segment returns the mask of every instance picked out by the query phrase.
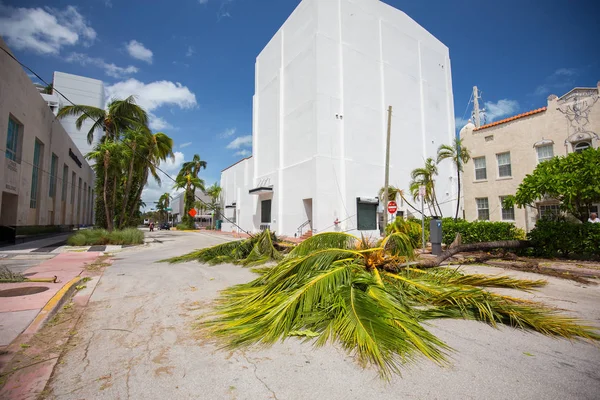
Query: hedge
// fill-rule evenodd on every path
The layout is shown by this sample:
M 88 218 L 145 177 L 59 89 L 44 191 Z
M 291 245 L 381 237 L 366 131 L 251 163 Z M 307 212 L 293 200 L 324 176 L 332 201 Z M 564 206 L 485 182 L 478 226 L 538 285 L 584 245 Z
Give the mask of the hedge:
M 128 228 L 123 230 L 116 230 L 112 232 L 102 229 L 87 229 L 81 230 L 68 238 L 67 244 L 73 246 L 98 245 L 125 245 L 144 244 L 144 233 L 138 229 L 132 228 Z
M 532 242 L 533 246 L 530 250 L 532 255 L 543 257 L 553 257 L 557 256 L 564 257 L 574 257 L 585 259 L 600 259 L 600 224 L 584 223 L 577 223 L 561 220 L 557 221 L 543 219 L 538 221 L 534 229 L 528 235 L 528 239 Z
M 463 244 L 495 241 L 512 240 L 520 240 L 525 239 L 525 232 L 521 229 L 517 228 L 514 224 L 505 222 L 476 221 L 470 222 L 463 220 L 457 220 L 456 222 L 451 218 L 444 218 L 442 222 L 443 244 L 450 245 L 454 240 L 457 233 L 461 234 Z

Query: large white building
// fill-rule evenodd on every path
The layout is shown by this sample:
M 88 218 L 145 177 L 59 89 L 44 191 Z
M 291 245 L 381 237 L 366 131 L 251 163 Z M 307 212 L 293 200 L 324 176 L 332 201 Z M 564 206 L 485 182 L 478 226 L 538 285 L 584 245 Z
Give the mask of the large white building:
M 21 230 L 25 231 L 25 227 L 31 232 L 39 231 L 39 227 L 91 224 L 93 220 L 94 173 L 81 152 L 56 117 L 20 65 L 3 51 L 0 52 L 0 141 L 4 149 L 0 152 L 0 163 L 3 167 L 0 171 L 0 242 L 7 241 Z M 1 38 L 0 47 L 10 51 Z
M 53 94 L 58 100 L 58 109 L 74 104 L 91 106 L 103 109 L 105 106 L 105 95 L 103 82 L 99 80 L 61 72 L 54 72 L 53 81 Z M 95 121 L 86 120 L 79 131 L 76 127 L 77 116 L 70 116 L 61 119 L 60 122 L 71 137 L 82 154 L 86 154 L 92 151 L 93 147 L 97 144 L 103 134 L 100 129 L 95 132 L 92 144 L 88 144 L 87 135 Z M 62 95 L 66 96 L 71 102 L 64 97 Z
M 378 203 L 378 193 L 384 182 L 387 112 L 388 106 L 393 106 L 391 145 L 390 184 L 408 190 L 411 170 L 423 165 L 426 157 L 434 157 L 440 144 L 451 143 L 454 135 L 454 113 L 449 52 L 447 47 L 404 13 L 378 0 L 303 0 L 256 59 L 255 92 L 253 103 L 253 155 L 224 170 L 221 179 L 225 216 L 235 221 L 243 230 L 254 231 L 267 228 L 289 237 L 298 234 L 338 230 L 378 236 L 382 207 Z M 442 209 L 449 214 L 456 204 L 453 166 L 449 162 L 441 166 L 436 185 Z M 225 220 L 222 228 L 229 231 L 239 229 Z M 408 212 L 405 204 L 399 204 L 401 211 Z

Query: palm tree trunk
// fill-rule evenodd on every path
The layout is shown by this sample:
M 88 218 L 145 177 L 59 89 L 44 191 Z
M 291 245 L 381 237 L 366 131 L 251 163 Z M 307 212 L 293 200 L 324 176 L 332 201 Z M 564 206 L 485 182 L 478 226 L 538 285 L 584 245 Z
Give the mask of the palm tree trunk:
M 455 222 L 457 221 L 459 212 L 460 200 L 461 187 L 460 176 L 460 170 L 457 164 L 457 178 L 458 176 L 457 185 L 457 204 L 455 218 Z
M 435 191 L 435 187 L 432 187 L 432 193 L 433 199 L 434 211 L 437 213 L 439 210 L 439 217 L 442 218 L 443 218 L 443 214 L 436 195 Z M 437 204 L 438 211 L 435 211 L 435 207 Z
M 136 194 L 135 200 L 129 214 L 129 220 L 133 220 L 134 214 L 136 210 L 136 206 L 139 204 L 143 190 L 147 182 L 149 173 L 149 169 L 145 168 L 142 182 L 140 185 Z
M 127 203 L 129 199 L 129 195 L 131 188 L 133 175 L 133 171 L 135 156 L 136 143 L 134 142 L 132 145 L 132 157 L 130 163 L 125 192 L 123 198 L 121 214 L 119 224 L 119 226 L 122 230 L 127 213 Z
M 109 178 L 108 177 L 109 157 L 110 157 L 107 151 L 104 156 L 104 181 L 103 194 L 105 211 L 107 227 L 108 231 L 113 231 L 113 223 L 112 219 L 110 215 L 110 206 L 109 206 L 107 193 L 108 189 L 108 182 Z

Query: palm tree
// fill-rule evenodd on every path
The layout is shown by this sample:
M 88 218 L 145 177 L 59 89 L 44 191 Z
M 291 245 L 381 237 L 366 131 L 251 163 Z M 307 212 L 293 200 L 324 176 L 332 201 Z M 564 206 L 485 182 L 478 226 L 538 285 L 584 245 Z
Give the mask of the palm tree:
M 138 152 L 139 169 L 138 173 L 140 177 L 136 189 L 134 199 L 129 208 L 130 210 L 129 220 L 132 220 L 136 210 L 140 208 L 135 206 L 137 206 L 141 200 L 142 192 L 148 181 L 150 174 L 160 185 L 161 181 L 156 168 L 160 163 L 168 158 L 174 159 L 173 148 L 173 140 L 168 136 L 162 132 L 158 132 L 149 136 L 149 142 L 142 148 Z
M 455 218 L 455 222 L 458 218 L 460 201 L 461 187 L 461 174 L 464 170 L 464 164 L 468 163 L 471 158 L 469 150 L 462 144 L 462 139 L 456 137 L 452 145 L 442 145 L 438 148 L 437 157 L 437 164 L 446 159 L 450 159 L 455 164 L 457 172 L 457 204 Z
M 201 169 L 206 169 L 207 165 L 207 162 L 202 160 L 198 154 L 194 154 L 192 161 L 186 162 L 183 165 L 181 171 L 184 171 L 184 175 L 190 173 L 193 177 L 198 177 L 199 173 Z
M 421 215 L 421 211 L 416 208 L 413 204 L 409 202 L 405 195 L 403 190 L 389 184 L 388 189 L 388 200 L 395 200 L 399 195 L 403 202 L 404 202 L 415 211 Z M 379 197 L 380 201 L 384 202 L 384 193 L 385 189 L 383 186 L 379 191 Z
M 126 180 L 121 209 L 121 215 L 119 219 L 119 227 L 122 228 L 126 223 L 128 212 L 127 206 L 130 201 L 130 194 L 134 182 L 134 178 L 140 178 L 134 175 L 136 163 L 139 170 L 140 160 L 138 150 L 142 150 L 149 146 L 152 135 L 148 129 L 144 127 L 137 127 L 139 128 L 126 130 L 123 141 L 125 145 L 125 158 L 129 158 L 129 165 Z
M 439 213 L 440 218 L 442 216 L 442 212 L 437 200 L 435 189 L 435 177 L 438 173 L 437 165 L 432 158 L 427 158 L 424 167 L 414 169 L 411 174 L 410 192 L 415 200 L 418 196 L 420 186 L 425 186 L 425 192 L 424 201 L 427 203 L 431 214 L 431 207 L 434 213 Z
M 123 100 L 114 99 L 108 103 L 106 110 L 92 106 L 82 105 L 72 105 L 61 108 L 56 116 L 60 119 L 69 116 L 78 116 L 75 124 L 79 131 L 86 120 L 90 119 L 94 122 L 87 135 L 88 144 L 92 144 L 94 132 L 98 129 L 103 129 L 107 138 L 118 140 L 122 131 L 126 129 L 134 129 L 147 126 L 148 122 L 147 114 L 145 110 L 136 104 L 135 96 L 130 96 Z
M 170 204 L 170 199 L 171 197 L 169 193 L 164 193 L 159 199 L 157 207 L 159 210 L 166 214 L 165 216 L 168 223 L 168 213 L 167 209 L 169 208 Z
M 115 187 L 110 188 L 111 181 L 117 182 L 112 177 L 120 170 L 119 155 L 124 150 L 120 144 L 113 141 L 108 140 L 97 144 L 93 151 L 86 155 L 86 159 L 93 159 L 97 161 L 97 165 L 102 165 L 102 171 L 103 182 L 102 191 L 102 196 L 107 229 L 111 232 L 114 228 L 114 216 L 115 206 L 114 208 Z M 112 198 L 110 197 L 112 193 Z
M 188 212 L 193 208 L 195 199 L 195 189 L 197 188 L 204 191 L 205 187 L 205 184 L 203 180 L 199 178 L 193 176 L 191 172 L 187 174 L 182 174 L 183 170 L 176 176 L 176 182 L 173 189 L 185 189 L 184 200 L 184 214 L 182 219 L 185 221 L 189 221 Z M 192 226 L 193 221 L 188 223 L 188 226 Z
M 220 198 L 222 191 L 222 189 L 216 181 L 211 187 L 209 187 L 206 193 L 211 199 L 210 209 L 213 211 L 212 226 L 215 227 L 215 220 L 219 214 L 220 208 Z
M 527 290 L 545 285 L 545 281 L 524 280 L 501 276 L 466 275 L 455 269 L 439 268 L 430 269 L 404 268 L 405 261 L 414 256 L 414 244 L 402 229 L 374 245 L 365 240 L 343 233 L 322 233 L 307 239 L 282 258 L 272 253 L 272 241 L 247 240 L 222 244 L 166 261 L 175 262 L 197 260 L 214 264 L 234 262 L 250 265 L 276 260 L 277 265 L 255 270 L 262 275 L 251 282 L 234 286 L 222 292 L 211 318 L 198 325 L 231 349 L 257 344 L 270 345 L 292 336 L 315 337 L 315 345 L 337 342 L 349 353 L 353 353 L 361 365 L 375 365 L 383 377 L 388 378 L 420 355 L 442 365 L 446 364 L 449 346 L 427 329 L 429 320 L 444 318 L 477 320 L 495 327 L 504 324 L 519 329 L 536 331 L 548 336 L 600 340 L 597 328 L 580 324 L 574 318 L 561 315 L 554 309 L 534 302 L 496 293 L 485 288 L 507 288 Z

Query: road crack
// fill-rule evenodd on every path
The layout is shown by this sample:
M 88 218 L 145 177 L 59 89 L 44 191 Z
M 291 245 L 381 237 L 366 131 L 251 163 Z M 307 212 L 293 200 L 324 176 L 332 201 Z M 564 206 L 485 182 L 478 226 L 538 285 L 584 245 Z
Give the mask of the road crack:
M 95 331 L 91 333 L 93 334 L 92 335 L 88 341 L 84 351 L 84 356 L 82 360 L 82 361 L 86 361 L 86 364 L 83 369 L 82 375 L 85 373 L 90 364 L 90 362 L 88 358 L 88 354 L 89 348 L 93 339 L 95 335 Z
M 252 365 L 254 367 L 253 370 L 255 376 L 257 380 L 261 382 L 266 389 L 271 393 L 274 399 L 278 400 L 278 398 L 276 394 L 267 384 L 267 383 L 260 378 L 257 373 L 257 364 L 249 359 L 244 352 L 242 355 L 248 363 Z

